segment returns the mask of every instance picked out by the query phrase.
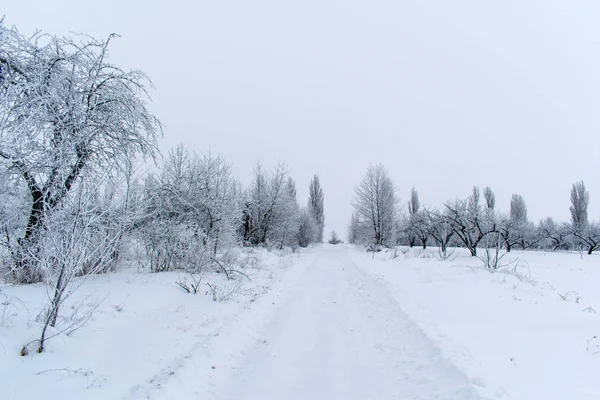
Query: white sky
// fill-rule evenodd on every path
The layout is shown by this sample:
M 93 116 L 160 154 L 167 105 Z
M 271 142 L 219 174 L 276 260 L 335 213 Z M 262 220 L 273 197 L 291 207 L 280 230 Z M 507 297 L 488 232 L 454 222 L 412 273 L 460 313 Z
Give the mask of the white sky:
M 5 22 L 28 34 L 37 28 L 49 33 L 66 34 L 72 30 L 103 38 L 113 31 L 123 36 L 112 46 L 111 61 L 124 67 L 144 69 L 156 86 L 152 108 L 166 126 L 162 152 L 182 141 L 195 151 L 221 153 L 234 162 L 236 175 L 247 183 L 258 158 L 267 167 L 282 159 L 288 163 L 296 180 L 301 203 L 305 203 L 310 176 L 319 173 L 325 193 L 326 231 L 333 229 L 345 235 L 353 189 L 370 163 L 383 162 L 394 179 L 404 205 L 414 184 L 424 205 L 439 206 L 447 200 L 468 195 L 472 185 L 490 186 L 496 191 L 498 208 L 507 211 L 512 192 L 523 194 L 532 220 L 548 216 L 568 220 L 569 188 L 574 181 L 583 179 L 591 193 L 590 218 L 600 218 L 600 190 L 596 139 L 600 130 L 600 2 L 592 0 L 422 0 L 307 0 L 290 2 L 278 0 L 144 1 L 20 0 L 2 4 Z

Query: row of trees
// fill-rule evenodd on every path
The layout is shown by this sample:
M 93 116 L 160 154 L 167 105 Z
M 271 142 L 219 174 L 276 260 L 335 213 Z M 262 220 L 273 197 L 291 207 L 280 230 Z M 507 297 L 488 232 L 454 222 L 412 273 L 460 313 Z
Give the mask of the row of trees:
M 182 145 L 171 152 L 165 161 L 160 173 L 148 175 L 140 189 L 138 212 L 142 214 L 137 220 L 132 234 L 145 247 L 152 272 L 184 268 L 194 271 L 203 268 L 207 263 L 216 262 L 215 258 L 241 245 L 247 246 L 290 247 L 305 247 L 320 240 L 323 229 L 323 194 L 319 179 L 316 175 L 311 179 L 308 206 L 300 207 L 297 200 L 296 185 L 285 164 L 281 163 L 270 170 L 263 168 L 260 163 L 255 166 L 252 184 L 245 190 L 239 181 L 232 176 L 231 165 L 221 156 L 191 154 Z
M 496 201 L 494 191 L 488 187 L 481 190 L 476 186 L 467 198 L 459 198 L 446 202 L 442 209 L 422 208 L 417 191 L 413 188 L 407 204 L 407 213 L 402 212 L 393 182 L 382 165 L 369 167 L 366 174 L 355 190 L 353 201 L 354 212 L 350 221 L 348 235 L 349 242 L 382 246 L 406 245 L 411 246 L 420 245 L 425 249 L 430 242 L 439 246 L 443 256 L 447 255 L 447 247 L 456 246 L 467 248 L 473 256 L 477 255 L 478 248 L 502 247 L 509 253 L 513 248 L 555 250 L 583 250 L 591 255 L 600 245 L 600 222 L 589 222 L 588 215 L 589 194 L 583 182 L 574 183 L 571 192 L 570 222 L 557 223 L 550 216 L 536 224 L 528 219 L 524 198 L 518 194 L 512 194 L 509 214 L 503 214 L 496 209 Z

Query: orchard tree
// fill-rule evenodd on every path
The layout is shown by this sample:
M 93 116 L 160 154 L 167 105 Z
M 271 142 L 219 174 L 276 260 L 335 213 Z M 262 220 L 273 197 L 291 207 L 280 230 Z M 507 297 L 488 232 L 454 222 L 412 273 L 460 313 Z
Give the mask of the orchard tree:
M 515 245 L 519 245 L 523 250 L 537 242 L 537 238 L 533 237 L 534 228 L 529 223 L 527 219 L 527 210 L 525 202 L 522 196 L 518 194 L 513 194 L 511 200 L 509 217 L 506 222 L 499 230 L 505 244 L 506 251 L 510 252 Z
M 538 237 L 543 248 L 549 249 L 553 251 L 562 250 L 566 250 L 570 248 L 569 238 L 571 230 L 571 225 L 567 223 L 562 223 L 556 222 L 552 217 L 548 217 L 540 221 L 538 228 Z
M 440 248 L 440 258 L 445 259 L 449 258 L 448 251 L 449 244 L 455 233 L 451 221 L 448 217 L 448 209 L 443 212 L 425 210 L 424 215 L 428 222 L 429 232 L 432 237 Z
M 470 252 L 472 256 L 477 256 L 477 248 L 484 238 L 489 234 L 497 232 L 499 228 L 499 223 L 493 211 L 486 201 L 486 209 L 483 209 L 479 202 L 480 200 L 480 193 L 479 188 L 475 186 L 470 196 L 466 199 L 457 199 L 452 202 L 445 203 L 446 212 L 445 215 L 455 234 Z

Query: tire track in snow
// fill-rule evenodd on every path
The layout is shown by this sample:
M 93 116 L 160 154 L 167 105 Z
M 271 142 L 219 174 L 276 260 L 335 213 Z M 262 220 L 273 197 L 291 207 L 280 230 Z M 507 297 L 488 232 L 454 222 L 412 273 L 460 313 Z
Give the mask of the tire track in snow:
M 296 288 L 274 315 L 263 327 L 262 332 L 265 342 L 248 349 L 239 361 L 240 365 L 232 367 L 235 371 L 212 388 L 209 398 L 233 400 L 276 399 L 426 399 L 479 400 L 483 399 L 474 383 L 457 367 L 443 357 L 434 343 L 402 309 L 388 291 L 387 287 L 359 267 L 350 259 L 346 248 L 321 248 L 322 256 L 305 271 Z

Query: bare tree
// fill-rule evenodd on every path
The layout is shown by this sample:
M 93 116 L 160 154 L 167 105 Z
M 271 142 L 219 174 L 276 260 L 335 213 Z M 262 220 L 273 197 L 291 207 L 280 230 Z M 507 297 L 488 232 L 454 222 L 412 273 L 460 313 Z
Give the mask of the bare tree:
M 394 244 L 395 238 L 395 231 L 396 221 L 398 217 L 398 200 L 395 193 L 395 186 L 382 164 L 375 166 L 370 166 L 362 180 L 355 189 L 355 194 L 352 203 L 358 216 L 368 224 L 370 228 L 370 243 L 376 245 L 384 245 L 389 246 Z
M 321 187 L 320 182 L 318 175 L 315 175 L 311 181 L 309 187 L 309 200 L 308 209 L 310 213 L 315 221 L 317 225 L 318 229 L 316 240 L 319 243 L 323 241 L 324 221 L 324 198 L 323 191 Z
M 488 232 L 483 238 L 482 243 L 483 251 L 477 256 L 482 262 L 485 267 L 491 270 L 496 270 L 508 264 L 502 262 L 508 251 L 504 250 L 503 241 L 501 230 L 497 229 Z M 503 217 L 497 214 L 491 209 L 487 216 L 487 217 L 494 225 L 499 226 L 503 225 Z

